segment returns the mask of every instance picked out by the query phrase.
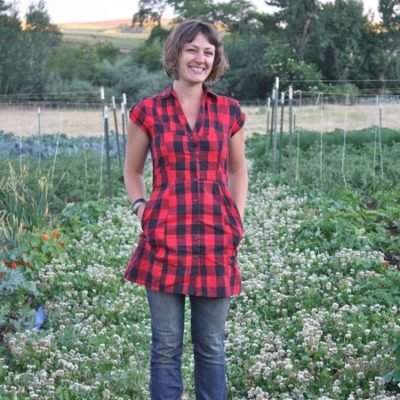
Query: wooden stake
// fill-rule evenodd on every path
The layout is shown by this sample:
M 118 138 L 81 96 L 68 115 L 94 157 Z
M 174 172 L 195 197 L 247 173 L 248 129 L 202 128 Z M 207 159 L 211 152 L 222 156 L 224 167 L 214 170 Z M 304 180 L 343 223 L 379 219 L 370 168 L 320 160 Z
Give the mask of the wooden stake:
M 110 145 L 109 134 L 108 107 L 104 105 L 104 134 L 105 138 L 106 154 L 107 169 L 108 189 L 108 194 L 110 201 L 112 198 L 112 185 L 111 168 L 111 164 Z
M 281 92 L 281 110 L 280 129 L 280 135 L 279 146 L 278 169 L 279 173 L 281 169 L 281 162 L 283 147 L 283 134 L 284 116 L 284 112 L 285 96 L 285 92 Z
M 271 101 L 271 97 L 268 97 L 267 100 L 267 110 L 266 116 L 267 114 L 266 134 L 266 155 L 268 154 L 269 146 L 268 140 L 269 136 L 270 128 L 270 113 Z
M 119 139 L 118 126 L 117 120 L 116 107 L 115 98 L 116 97 L 112 96 L 112 104 L 114 121 L 115 131 L 116 140 L 118 157 L 119 165 L 121 173 L 122 176 L 122 166 L 121 155 Z
M 292 168 L 293 168 L 292 164 L 293 150 L 293 87 L 289 85 L 289 132 L 288 153 L 288 183 L 289 187 L 293 187 L 293 172 Z
M 273 130 L 273 155 L 272 159 L 273 169 L 273 173 L 276 173 L 277 169 L 277 117 L 278 111 L 279 89 L 279 77 L 276 77 L 275 82 L 274 108 L 276 110 L 274 111 Z
M 125 103 L 123 102 L 121 102 L 121 117 L 122 127 L 123 145 L 123 156 L 125 160 L 126 152 L 126 128 L 125 109 Z

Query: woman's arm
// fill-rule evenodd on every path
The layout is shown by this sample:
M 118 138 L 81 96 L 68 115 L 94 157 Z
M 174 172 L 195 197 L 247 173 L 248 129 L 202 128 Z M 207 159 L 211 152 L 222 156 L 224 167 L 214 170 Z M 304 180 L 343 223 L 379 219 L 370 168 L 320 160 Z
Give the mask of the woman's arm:
M 128 129 L 125 164 L 124 167 L 124 180 L 125 186 L 128 196 L 132 202 L 139 198 L 146 198 L 146 189 L 144 179 L 144 167 L 150 140 L 146 133 L 141 128 L 129 121 Z M 141 204 L 138 209 L 138 216 L 141 221 L 145 204 Z
M 241 217 L 243 222 L 244 216 L 244 211 L 247 197 L 248 185 L 248 176 L 245 155 L 245 134 L 243 128 L 230 138 L 229 145 L 228 174 L 228 185 L 234 201 L 239 211 Z

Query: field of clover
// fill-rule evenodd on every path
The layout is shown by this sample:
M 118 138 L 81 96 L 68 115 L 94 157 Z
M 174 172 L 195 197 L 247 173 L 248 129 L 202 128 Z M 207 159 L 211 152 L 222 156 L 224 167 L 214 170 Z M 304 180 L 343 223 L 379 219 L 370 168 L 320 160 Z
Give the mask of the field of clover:
M 262 163 L 251 149 L 256 143 L 248 142 L 249 193 L 244 222 L 245 233 L 238 252 L 243 281 L 243 293 L 232 301 L 227 328 L 226 348 L 228 360 L 229 400 L 260 399 L 347 399 L 400 399 L 400 301 L 399 239 L 396 229 L 386 229 L 399 220 L 399 191 L 397 186 L 382 188 L 366 195 L 375 202 L 372 210 L 364 207 L 365 197 L 350 196 L 346 190 L 336 197 L 304 188 L 297 190 L 275 182 L 278 178 L 263 170 Z M 78 400 L 125 399 L 148 400 L 150 321 L 144 288 L 122 280 L 126 265 L 140 233 L 140 223 L 132 213 L 121 184 L 115 188 L 113 201 L 84 197 L 82 202 L 68 199 L 61 189 L 65 178 L 59 177 L 59 187 L 49 185 L 46 200 L 53 198 L 56 204 L 50 224 L 18 232 L 13 246 L 3 246 L 0 285 L 8 290 L 0 294 L 0 398 L 5 400 L 36 399 Z M 192 374 L 193 366 L 190 344 L 189 306 L 187 310 L 183 371 L 185 383 L 185 400 L 194 399 Z M 47 315 L 41 326 L 35 329 L 36 311 L 41 306 Z M 79 158 L 68 155 L 69 164 L 79 170 Z M 151 163 L 146 170 L 147 187 L 151 188 Z M 85 179 L 91 183 L 91 168 Z

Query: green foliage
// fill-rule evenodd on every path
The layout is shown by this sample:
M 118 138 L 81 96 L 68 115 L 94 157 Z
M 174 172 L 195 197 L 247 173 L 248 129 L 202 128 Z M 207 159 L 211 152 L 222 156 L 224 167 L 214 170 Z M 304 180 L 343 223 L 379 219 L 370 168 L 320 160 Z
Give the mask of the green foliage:
M 85 80 L 94 83 L 97 77 L 97 65 L 100 61 L 98 54 L 95 48 L 91 47 L 87 44 L 83 44 L 76 48 L 65 46 L 58 48 L 49 55 L 46 65 L 47 69 L 62 80 L 67 80 L 72 81 L 73 79 L 80 80 Z
M 42 227 L 47 223 L 48 211 L 48 194 L 49 186 L 46 177 L 30 180 L 29 170 L 25 165 L 20 171 L 16 171 L 10 162 L 8 162 L 8 176 L 0 178 L 0 207 L 1 211 L 0 218 L 2 225 L 0 240 L 0 244 L 6 242 L 16 245 L 18 234 L 26 229 L 32 229 L 38 227 Z
M 221 81 L 215 83 L 215 89 L 219 92 L 223 94 L 234 96 L 240 99 L 264 98 L 268 88 L 269 78 L 265 72 L 264 64 L 261 56 L 264 52 L 267 46 L 265 38 L 255 33 L 249 32 L 245 34 L 233 33 L 224 37 L 224 47 L 230 64 L 230 68 Z
M 309 205 L 317 217 L 308 219 L 296 232 L 302 250 L 309 248 L 333 254 L 341 249 L 346 248 L 361 250 L 368 247 L 386 254 L 389 258 L 390 254 L 396 254 L 400 257 L 400 239 L 397 225 L 400 223 L 400 213 L 392 202 L 380 205 L 379 209 L 373 210 L 366 208 L 362 201 L 350 192 L 342 192 L 339 200 L 317 198 L 314 202 L 311 198 Z M 396 259 L 391 259 L 392 263 L 396 263 Z
M 392 368 L 386 373 L 384 377 L 384 381 L 386 385 L 395 389 L 400 383 L 400 336 L 395 343 L 385 349 L 385 353 L 392 354 L 395 359 L 394 368 Z M 400 295 L 398 292 L 397 295 L 398 296 Z
M 331 4 L 325 4 L 319 13 L 315 27 L 310 36 L 310 41 L 307 51 L 307 59 L 311 60 L 319 69 L 325 78 L 330 80 L 353 79 L 359 79 L 362 66 L 364 42 L 368 32 L 368 26 L 367 17 L 363 15 L 363 7 L 361 3 L 355 0 L 345 1 L 341 0 Z
M 53 94 L 57 93 L 57 97 L 61 100 L 63 100 L 66 102 L 71 101 L 71 93 L 73 93 L 73 101 L 79 102 L 92 101 L 94 93 L 98 92 L 98 87 L 94 85 L 88 81 L 83 79 L 73 78 L 71 80 L 67 79 L 63 79 L 59 76 L 55 74 L 51 73 L 49 76 L 45 86 L 45 93 Z
M 0 280 L 0 297 L 2 300 L 2 305 L 4 308 L 4 303 L 7 298 L 12 296 L 16 291 L 20 290 L 27 294 L 37 295 L 38 293 L 36 287 L 34 283 L 26 280 L 26 278 L 22 272 L 16 269 L 7 268 L 0 264 L 0 273 L 2 277 Z M 4 318 L 3 310 L 0 314 L 0 318 Z M 1 327 L 1 321 L 0 319 L 0 329 Z M 13 302 L 16 300 L 13 298 Z
M 265 186 L 267 181 L 261 174 L 253 175 L 249 183 L 249 195 L 245 221 L 246 231 L 240 255 L 243 284 L 243 292 L 232 304 L 226 340 L 230 397 L 253 399 L 267 393 L 269 397 L 348 398 L 355 392 L 364 399 L 398 394 L 396 386 L 398 360 L 397 331 L 399 272 L 395 266 L 383 263 L 380 255 L 367 248 L 359 251 L 344 249 L 331 253 L 305 248 L 304 240 L 309 240 L 311 235 L 298 235 L 297 229 L 312 220 L 318 225 L 325 212 L 360 223 L 356 214 L 362 209 L 354 195 L 332 203 L 323 198 L 296 196 L 281 187 Z M 0 345 L 0 389 L 4 398 L 32 396 L 32 392 L 46 399 L 52 397 L 95 400 L 104 397 L 148 399 L 148 345 L 151 337 L 150 320 L 145 290 L 137 285 L 126 284 L 122 277 L 132 244 L 140 232 L 140 221 L 131 217 L 126 195 L 107 205 L 104 201 L 68 206 L 65 223 L 80 226 L 80 232 L 66 229 L 66 235 L 74 240 L 66 248 L 65 261 L 56 260 L 44 266 L 37 285 L 48 305 L 48 321 L 41 332 L 24 332 L 31 325 L 32 310 L 29 296 L 18 298 L 19 311 Z M 194 397 L 190 335 L 190 329 L 185 329 L 183 361 L 183 374 L 188 398 Z M 381 203 L 390 203 L 398 194 L 380 193 Z M 387 385 L 368 385 L 382 377 L 386 379 Z M 57 377 L 52 394 L 53 376 Z M 31 381 L 40 382 L 32 389 Z M 150 174 L 145 177 L 148 185 L 151 178 Z M 278 385 L 282 377 L 287 384 Z M 309 379 L 302 379 L 305 370 Z
M 43 0 L 29 7 L 26 28 L 22 29 L 22 25 L 15 7 L 2 1 L 0 9 L 0 32 L 2 39 L 0 46 L 0 93 L 7 94 L 22 92 L 42 95 L 60 91 L 77 91 L 75 101 L 87 100 L 98 86 L 105 86 L 114 96 L 126 91 L 135 99 L 156 93 L 170 83 L 162 72 L 161 61 L 162 45 L 169 31 L 161 26 L 161 19 L 169 6 L 177 17 L 175 22 L 192 17 L 201 18 L 223 28 L 226 52 L 230 60 L 231 68 L 222 81 L 214 87 L 223 94 L 236 96 L 240 100 L 263 99 L 269 93 L 276 75 L 285 83 L 295 82 L 294 89 L 315 92 L 336 90 L 321 84 L 325 80 L 354 80 L 358 88 L 395 90 L 400 68 L 399 54 L 400 32 L 398 28 L 399 15 L 396 1 L 381 0 L 379 5 L 383 21 L 373 24 L 363 15 L 362 4 L 356 0 L 338 0 L 332 4 L 322 4 L 317 0 L 267 0 L 267 4 L 278 7 L 273 15 L 258 12 L 249 0 L 231 0 L 227 2 L 208 1 L 148 0 L 139 0 L 139 12 L 134 15 L 133 23 L 140 25 L 152 21 L 155 25 L 145 44 L 135 48 L 131 54 L 123 54 L 109 41 L 100 41 L 105 36 L 91 37 L 91 43 L 77 47 L 61 46 L 61 35 L 57 27 L 51 23 Z M 83 38 L 79 34 L 74 39 L 74 45 Z
M 151 45 L 157 42 L 163 43 L 166 39 L 170 31 L 166 29 L 161 26 L 157 25 L 152 28 L 152 29 L 149 36 L 146 40 L 146 44 Z
M 5 266 L 4 262 L 0 262 L 0 346 L 1 346 L 4 335 L 8 333 L 33 327 L 34 321 L 34 313 L 29 303 L 32 303 L 34 298 L 39 295 L 36 284 L 32 280 L 28 280 L 22 269 L 18 268 L 14 269 Z
M 314 248 L 333 253 L 343 248 L 361 249 L 369 247 L 384 253 L 388 261 L 395 264 L 400 264 L 400 207 L 400 181 L 398 173 L 400 156 L 400 136 L 398 131 L 383 129 L 382 134 L 383 155 L 382 160 L 384 175 L 382 179 L 381 174 L 379 153 L 375 155 L 375 170 L 374 160 L 376 133 L 375 128 L 367 130 L 348 132 L 346 139 L 346 149 L 343 170 L 343 132 L 339 130 L 324 134 L 322 160 L 321 165 L 320 134 L 305 131 L 299 132 L 299 146 L 293 150 L 297 158 L 292 162 L 298 166 L 293 173 L 296 178 L 295 191 L 316 197 L 310 200 L 310 210 L 314 210 L 316 218 L 308 218 L 296 233 L 301 243 L 299 249 Z M 265 136 L 255 136 L 247 141 L 247 155 L 253 158 L 253 171 L 266 174 L 271 168 L 271 154 L 267 145 Z M 285 135 L 281 165 L 281 172 L 272 177 L 275 183 L 287 183 L 287 139 Z
M 59 219 L 62 225 L 64 230 L 69 232 L 69 234 L 78 233 L 84 226 L 96 224 L 100 216 L 107 210 L 109 206 L 108 202 L 104 201 L 88 201 L 83 204 L 68 203 L 61 213 Z
M 372 148 L 376 140 L 377 127 L 367 128 L 367 129 L 348 131 L 346 133 L 346 144 L 351 146 L 348 150 L 352 155 L 352 149 L 362 152 L 365 146 L 370 149 Z M 298 146 L 301 151 L 307 151 L 314 147 L 314 151 L 319 146 L 321 138 L 320 137 L 320 132 L 299 129 L 298 132 L 299 139 Z M 324 132 L 323 137 L 323 145 L 327 146 L 326 151 L 338 151 L 337 147 L 342 146 L 343 145 L 344 131 L 341 129 L 335 129 L 334 131 L 328 132 Z M 381 142 L 383 146 L 390 146 L 400 143 L 400 136 L 399 131 L 387 128 L 381 128 Z M 246 143 L 251 155 L 254 148 L 260 146 L 265 152 L 265 136 L 261 135 L 255 134 Z M 284 153 L 289 140 L 288 135 L 284 134 L 283 139 Z
M 270 41 L 266 49 L 263 56 L 266 74 L 272 79 L 275 77 L 279 77 L 287 85 L 293 82 L 296 90 L 304 90 L 308 91 L 315 90 L 321 90 L 325 88 L 322 82 L 322 76 L 315 66 L 314 66 L 296 58 L 294 50 L 287 42 L 280 40 Z
M 266 4 L 274 7 L 278 7 L 279 10 L 276 14 L 276 23 L 281 26 L 285 24 L 286 28 L 281 30 L 281 33 L 284 37 L 283 43 L 290 43 L 290 46 L 296 54 L 296 58 L 301 61 L 304 60 L 305 53 L 315 20 L 319 18 L 318 14 L 320 10 L 320 4 L 318 0 L 265 0 Z
M 96 53 L 100 60 L 107 60 L 112 63 L 116 61 L 116 60 L 120 55 L 121 53 L 119 49 L 109 41 L 102 41 L 96 43 Z
M 136 62 L 141 66 L 145 67 L 149 72 L 154 72 L 162 70 L 162 64 L 161 60 L 163 48 L 163 44 L 159 41 L 153 41 L 151 45 L 149 45 L 146 43 L 138 47 L 134 55 Z
M 144 97 L 155 95 L 165 89 L 171 82 L 164 71 L 150 72 L 145 68 L 138 66 L 135 61 L 134 57 L 119 60 L 114 66 L 109 65 L 108 68 L 103 68 L 102 72 L 102 76 L 106 78 L 109 85 L 112 86 L 112 91 L 117 95 L 121 93 L 126 93 L 129 98 L 136 101 Z
M 16 12 L 9 6 L 3 7 L 3 12 L 0 18 L 0 31 L 2 39 L 0 47 L 0 52 L 2 56 L 0 59 L 0 70 L 2 78 L 0 81 L 0 93 L 31 92 L 43 92 L 46 80 L 45 63 L 46 58 L 61 42 L 61 35 L 57 27 L 51 24 L 45 5 L 44 1 L 40 0 L 37 4 L 31 4 L 26 15 L 26 25 L 23 30 L 21 24 Z

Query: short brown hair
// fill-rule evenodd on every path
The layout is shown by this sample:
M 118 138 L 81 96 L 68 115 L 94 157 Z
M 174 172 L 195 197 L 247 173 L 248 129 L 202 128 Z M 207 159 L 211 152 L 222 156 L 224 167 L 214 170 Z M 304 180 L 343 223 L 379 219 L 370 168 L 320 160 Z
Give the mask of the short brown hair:
M 196 19 L 185 21 L 173 28 L 168 37 L 165 43 L 162 60 L 167 75 L 178 79 L 178 67 L 179 57 L 184 44 L 192 42 L 194 40 L 198 33 L 202 33 L 215 48 L 215 57 L 212 69 L 206 81 L 209 82 L 216 81 L 222 76 L 229 66 L 227 59 L 224 53 L 223 45 L 219 39 L 217 30 L 210 24 L 200 20 Z

